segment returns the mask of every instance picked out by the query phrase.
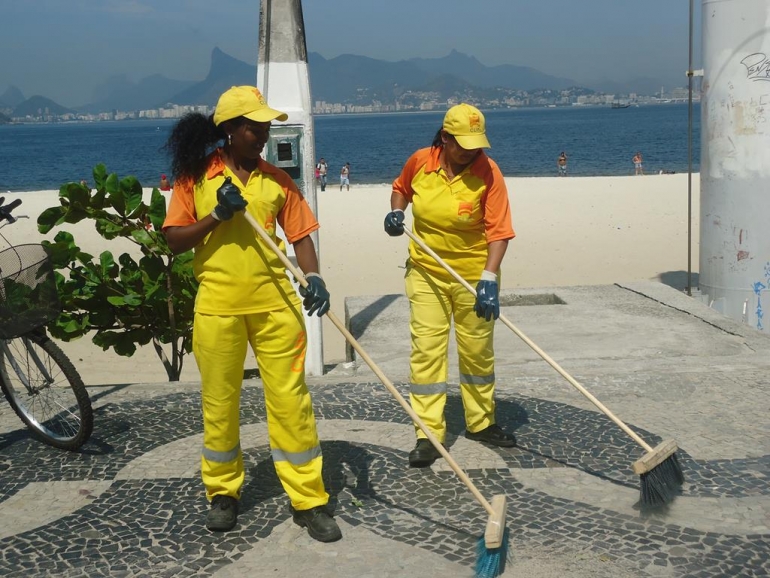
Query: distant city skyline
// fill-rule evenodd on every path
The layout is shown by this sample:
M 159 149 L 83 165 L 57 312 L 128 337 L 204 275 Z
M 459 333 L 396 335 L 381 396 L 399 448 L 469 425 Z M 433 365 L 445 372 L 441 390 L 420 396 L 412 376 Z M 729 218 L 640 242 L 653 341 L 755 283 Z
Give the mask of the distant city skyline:
M 391 61 L 444 56 L 453 49 L 474 56 L 485 65 L 510 64 L 533 67 L 547 74 L 573 79 L 578 85 L 595 86 L 605 82 L 625 82 L 646 76 L 669 86 L 684 86 L 687 63 L 688 3 L 657 0 L 636 3 L 613 0 L 552 0 L 544 4 L 523 0 L 488 0 L 473 4 L 457 0 L 368 3 L 357 0 L 306 0 L 303 5 L 308 49 L 330 59 L 341 54 L 355 54 Z M 202 0 L 36 0 L 29 2 L 0 0 L 3 22 L 0 44 L 0 94 L 10 85 L 18 87 L 26 97 L 40 94 L 70 108 L 92 102 L 94 89 L 115 76 L 124 75 L 134 82 L 156 73 L 177 80 L 202 80 L 208 71 L 211 51 L 215 46 L 243 61 L 256 62 L 260 0 L 219 0 L 215 3 Z M 696 31 L 700 26 L 700 2 L 696 2 Z

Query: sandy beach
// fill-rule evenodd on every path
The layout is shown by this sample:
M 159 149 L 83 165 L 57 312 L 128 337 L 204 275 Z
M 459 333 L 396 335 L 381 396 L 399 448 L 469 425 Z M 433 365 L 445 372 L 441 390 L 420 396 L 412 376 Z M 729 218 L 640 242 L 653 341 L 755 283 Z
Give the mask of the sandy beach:
M 637 280 L 658 280 L 681 289 L 686 285 L 688 214 L 687 174 L 632 177 L 507 178 L 516 238 L 511 242 L 502 269 L 502 288 L 598 285 Z M 343 319 L 345 296 L 403 293 L 403 266 L 407 253 L 408 237 L 391 238 L 384 234 L 381 223 L 389 207 L 390 186 L 383 185 L 353 185 L 350 191 L 339 192 L 333 185 L 319 195 L 320 247 L 322 273 L 332 296 L 332 310 Z M 162 382 L 168 379 L 151 345 L 141 349 L 130 359 L 100 349 L 85 338 L 61 345 L 89 385 Z M 96 255 L 106 248 L 116 255 L 131 249 L 131 244 L 121 240 L 104 242 L 89 222 L 61 227 L 44 236 L 37 233 L 36 218 L 46 208 L 58 205 L 58 191 L 5 193 L 6 203 L 20 197 L 24 204 L 15 211 L 20 221 L 0 231 L 14 244 L 33 243 L 52 238 L 61 228 L 72 232 L 82 248 Z M 330 322 L 324 322 L 324 355 L 326 364 L 345 360 L 344 340 Z M 699 177 L 692 175 L 692 259 L 693 285 L 697 287 L 699 195 Z M 185 382 L 199 379 L 193 357 L 188 357 L 182 377 Z

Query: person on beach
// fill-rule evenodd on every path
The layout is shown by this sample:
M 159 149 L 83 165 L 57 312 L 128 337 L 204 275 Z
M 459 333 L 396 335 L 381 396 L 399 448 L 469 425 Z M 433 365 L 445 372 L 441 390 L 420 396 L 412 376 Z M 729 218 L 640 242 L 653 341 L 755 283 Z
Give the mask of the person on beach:
M 172 189 L 171 184 L 165 174 L 162 174 L 161 177 L 159 185 L 159 190 L 162 191 L 169 191 Z
M 567 176 L 567 161 L 568 157 L 564 151 L 562 151 L 559 156 L 557 160 L 558 174 L 560 176 Z
M 340 174 L 340 191 L 342 191 L 344 185 L 349 192 L 350 180 L 349 182 L 350 170 L 350 163 L 346 163 L 342 168 Z
M 410 306 L 411 355 L 410 360 L 410 399 L 413 409 L 442 444 L 446 436 L 445 408 L 447 385 L 448 345 L 451 321 L 454 320 L 459 362 L 461 392 L 465 415 L 466 437 L 500 447 L 513 447 L 516 438 L 496 425 L 494 396 L 495 382 L 493 339 L 494 322 L 499 316 L 499 270 L 510 239 L 514 238 L 507 188 L 498 165 L 482 151 L 490 146 L 485 133 L 485 117 L 476 107 L 463 103 L 449 109 L 431 147 L 421 149 L 412 154 L 393 183 L 390 202 L 391 210 L 385 218 L 384 229 L 389 236 L 404 234 L 404 210 L 412 203 L 414 233 L 464 279 L 476 286 L 476 298 L 414 242 L 410 243 L 405 279 Z M 410 467 L 428 467 L 441 455 L 417 428 L 417 444 L 408 456 Z
M 226 531 L 235 527 L 245 474 L 239 434 L 239 409 L 245 357 L 249 344 L 254 350 L 263 382 L 271 451 L 277 475 L 289 497 L 294 522 L 307 528 L 311 537 L 324 543 L 340 539 L 342 532 L 326 508 L 329 498 L 322 479 L 322 456 L 311 399 L 305 380 L 306 330 L 300 302 L 279 258 L 258 237 L 241 212 L 248 211 L 282 248 L 284 243 L 275 234 L 280 224 L 308 281 L 303 303 L 309 314 L 323 315 L 329 310 L 329 294 L 321 277 L 311 233 L 320 227 L 290 175 L 261 159 L 273 119 L 287 120 L 287 114 L 270 108 L 259 91 L 253 86 L 234 86 L 220 95 L 213 117 L 191 112 L 176 123 L 165 147 L 171 154 L 175 184 L 163 229 L 174 254 L 194 249 L 193 269 L 200 284 L 195 303 L 193 350 L 201 376 L 204 432 L 200 472 L 211 504 L 205 523 L 210 531 Z
M 633 160 L 635 171 L 635 175 L 644 175 L 642 162 L 643 162 L 642 154 L 637 151 L 632 160 Z
M 316 173 L 320 183 L 321 187 L 321 191 L 325 191 L 327 180 L 328 166 L 324 158 L 322 156 L 316 166 Z

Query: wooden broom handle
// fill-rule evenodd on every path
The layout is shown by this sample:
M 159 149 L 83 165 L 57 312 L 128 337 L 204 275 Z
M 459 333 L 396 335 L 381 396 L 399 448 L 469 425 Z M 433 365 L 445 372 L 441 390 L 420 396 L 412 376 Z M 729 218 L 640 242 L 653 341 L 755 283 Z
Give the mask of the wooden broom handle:
M 373 371 L 410 417 L 424 433 L 431 443 L 439 452 L 455 473 L 471 492 L 479 503 L 491 517 L 495 515 L 495 511 L 492 506 L 480 492 L 466 474 L 429 429 L 387 377 L 375 363 L 332 311 L 328 311 L 326 315 L 340 332 Z M 303 273 L 296 267 L 292 263 L 249 212 L 245 210 L 244 215 L 246 219 L 265 243 L 274 251 L 286 267 L 303 287 L 307 287 L 308 283 Z
M 502 314 L 498 318 L 574 387 L 649 453 L 654 449 L 632 430 L 569 374 L 553 359 L 533 342 Z M 457 273 L 418 237 L 405 226 L 404 230 L 408 237 L 414 241 L 418 246 L 432 257 L 453 277 L 475 296 L 477 291 Z

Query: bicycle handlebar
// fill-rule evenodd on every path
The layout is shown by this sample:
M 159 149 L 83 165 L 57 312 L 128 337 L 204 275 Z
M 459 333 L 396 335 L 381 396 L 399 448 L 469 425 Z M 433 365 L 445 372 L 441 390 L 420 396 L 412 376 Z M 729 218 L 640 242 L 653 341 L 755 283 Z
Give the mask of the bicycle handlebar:
M 4 205 L 4 197 L 0 197 L 0 220 L 6 220 L 10 223 L 14 223 L 17 219 L 10 213 L 15 209 L 22 203 L 21 199 L 16 199 L 11 202 L 7 205 Z

